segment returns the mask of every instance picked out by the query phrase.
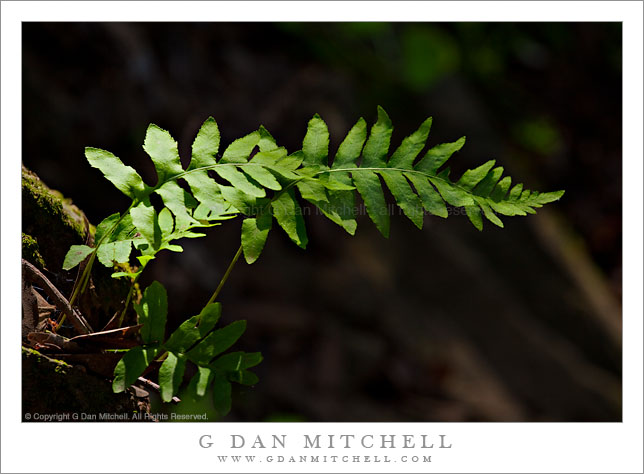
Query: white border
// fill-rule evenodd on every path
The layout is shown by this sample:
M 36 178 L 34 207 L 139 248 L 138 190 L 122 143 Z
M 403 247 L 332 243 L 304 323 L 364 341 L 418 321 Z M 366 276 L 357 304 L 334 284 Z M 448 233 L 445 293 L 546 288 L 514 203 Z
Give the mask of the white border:
M 419 471 L 450 472 L 642 472 L 642 181 L 642 85 L 642 2 L 233 2 L 2 2 L 2 123 L 1 160 L 2 276 L 2 471 L 21 472 L 222 472 L 315 472 L 343 471 L 363 472 Z M 18 236 L 20 227 L 19 189 L 21 102 L 21 21 L 114 21 L 142 21 L 506 21 L 624 21 L 624 230 L 624 423 L 553 424 L 452 424 L 448 423 L 416 424 L 159 424 L 125 425 L 121 424 L 77 425 L 20 423 L 20 359 L 15 334 L 19 333 L 20 247 Z M 198 436 L 210 433 L 218 447 L 228 447 L 230 433 L 288 434 L 290 443 L 299 442 L 301 434 L 347 433 L 356 434 L 446 434 L 453 444 L 453 449 L 432 452 L 433 464 L 266 464 L 218 464 L 215 459 L 222 449 L 198 449 Z M 387 452 L 355 449 L 350 455 L 383 455 Z M 239 454 L 258 454 L 246 449 Z M 287 453 L 300 455 L 296 449 Z

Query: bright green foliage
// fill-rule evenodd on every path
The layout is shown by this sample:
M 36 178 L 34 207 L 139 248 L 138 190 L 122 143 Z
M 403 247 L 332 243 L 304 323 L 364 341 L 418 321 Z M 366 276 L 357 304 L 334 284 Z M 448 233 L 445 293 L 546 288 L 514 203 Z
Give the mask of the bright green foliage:
M 112 386 L 115 393 L 121 392 L 133 384 L 155 358 L 159 351 L 158 347 L 147 347 L 137 346 L 127 351 L 122 359 L 118 363 L 113 374 L 115 375 Z
M 245 256 L 248 263 L 253 263 L 259 256 L 265 244 L 267 237 L 272 225 L 272 216 L 268 213 L 264 213 L 254 218 L 247 218 L 243 220 L 242 227 L 241 240 Z
M 392 123 L 386 112 L 378 106 L 376 123 L 370 129 L 361 117 L 340 144 L 334 157 L 329 154 L 330 137 L 327 125 L 317 114 L 309 121 L 301 150 L 289 154 L 264 127 L 234 141 L 220 154 L 220 135 L 217 123 L 211 116 L 202 125 L 192 145 L 192 156 L 187 169 L 182 168 L 176 142 L 168 132 L 153 124 L 148 127 L 143 148 L 150 157 L 157 174 L 157 184 L 147 185 L 136 171 L 108 151 L 86 147 L 87 160 L 133 202 L 126 212 L 109 216 L 96 227 L 95 247 L 76 245 L 70 248 L 62 267 L 68 271 L 90 256 L 88 270 L 95 257 L 105 266 L 129 262 L 132 249 L 138 251 L 139 268 L 129 272 L 116 272 L 111 276 L 130 278 L 134 284 L 148 263 L 162 250 L 182 252 L 176 240 L 205 236 L 193 229 L 214 226 L 227 219 L 241 217 L 241 248 L 248 264 L 259 258 L 275 221 L 294 243 L 305 249 L 308 239 L 300 199 L 310 202 L 332 221 L 353 235 L 356 230 L 356 193 L 363 199 L 368 216 L 386 238 L 390 230 L 390 209 L 386 200 L 383 185 L 388 189 L 397 204 L 414 225 L 422 229 L 425 212 L 446 219 L 449 206 L 463 207 L 473 226 L 482 231 L 484 218 L 502 228 L 500 216 L 525 215 L 563 195 L 563 191 L 541 193 L 524 189 L 521 183 L 511 186 L 511 180 L 493 160 L 466 172 L 454 182 L 445 163 L 465 144 L 465 138 L 425 149 L 433 119 L 427 119 L 390 154 Z M 127 352 L 115 369 L 114 391 L 123 391 L 158 357 L 163 359 L 159 374 L 162 399 L 168 402 L 181 385 L 187 362 L 195 363 L 199 369 L 188 385 L 188 393 L 196 397 L 204 396 L 209 386 L 214 388 L 214 402 L 222 414 L 230 409 L 231 381 L 246 385 L 256 383 L 257 377 L 247 369 L 261 362 L 261 354 L 234 353 L 222 355 L 244 332 L 245 322 L 239 321 L 214 330 L 222 310 L 218 303 L 207 304 L 200 315 L 189 318 L 164 342 L 167 305 L 164 288 L 158 283 L 153 283 L 134 307 L 142 324 L 141 337 L 144 344 Z M 161 198 L 162 206 L 153 206 L 152 193 Z M 87 271 L 83 274 L 85 284 L 89 277 Z
M 159 381 L 161 396 L 165 402 L 169 402 L 177 393 L 182 382 L 187 362 L 197 364 L 199 371 L 188 384 L 196 389 L 194 395 L 202 397 L 206 394 L 209 386 L 215 381 L 213 396 L 220 415 L 225 415 L 230 408 L 230 381 L 246 385 L 250 381 L 257 383 L 257 377 L 246 370 L 260 363 L 262 359 L 259 353 L 236 352 L 220 355 L 236 342 L 245 330 L 246 321 L 236 321 L 220 329 L 214 329 L 221 315 L 221 305 L 217 303 L 207 305 L 199 315 L 191 317 L 183 323 L 164 341 L 167 312 L 167 295 L 163 286 L 155 280 L 144 292 L 140 303 L 135 305 L 140 323 L 143 346 L 135 347 L 127 351 L 116 367 L 113 388 L 114 392 L 121 392 L 137 380 L 157 356 L 165 353 L 165 358 L 159 370 Z
M 63 269 L 66 270 L 73 268 L 83 261 L 86 257 L 96 250 L 92 248 L 85 245 L 72 245 L 67 253 L 63 263 Z
M 192 228 L 211 226 L 215 222 L 243 214 L 242 243 L 246 261 L 251 264 L 259 257 L 272 227 L 272 218 L 298 246 L 305 248 L 308 241 L 298 195 L 318 207 L 323 214 L 353 235 L 356 229 L 354 189 L 362 198 L 369 216 L 384 237 L 389 235 L 390 215 L 382 185 L 387 187 L 404 213 L 417 227 L 422 228 L 425 211 L 440 217 L 448 217 L 447 205 L 463 207 L 474 226 L 481 231 L 484 217 L 499 227 L 504 225 L 498 216 L 526 215 L 542 205 L 559 199 L 564 191 L 545 193 L 524 191 L 521 183 L 510 190 L 511 178 L 502 178 L 503 169 L 491 161 L 466 172 L 455 182 L 449 178 L 449 168 L 442 169 L 450 157 L 463 146 L 466 138 L 429 148 L 423 155 L 432 122 L 429 118 L 388 157 L 393 126 L 386 112 L 379 107 L 377 121 L 369 131 L 363 118 L 357 122 L 340 145 L 333 161 L 329 156 L 329 132 L 325 123 L 317 114 L 310 120 L 303 142 L 302 150 L 289 155 L 263 127 L 231 143 L 217 162 L 220 134 L 215 120 L 209 117 L 202 126 L 192 146 L 192 159 L 186 171 L 181 166 L 176 143 L 169 133 L 155 125 L 149 125 L 143 148 L 151 157 L 158 176 L 156 186 L 147 186 L 136 172 L 111 153 L 94 148 L 86 148 L 86 154 L 91 165 L 101 170 L 118 189 L 133 199 L 132 207 L 123 215 L 112 215 L 98 227 L 96 240 L 105 247 L 98 252 L 99 261 L 107 266 L 128 261 L 132 244 L 146 256 L 163 249 L 182 251 L 170 241 L 183 237 L 196 237 L 204 235 L 190 232 Z M 65 269 L 72 268 L 92 252 L 85 246 L 74 246 L 65 262 Z M 155 210 L 148 197 L 153 193 L 160 195 L 165 206 L 159 213 Z M 223 181 L 216 181 L 207 173 L 210 169 Z

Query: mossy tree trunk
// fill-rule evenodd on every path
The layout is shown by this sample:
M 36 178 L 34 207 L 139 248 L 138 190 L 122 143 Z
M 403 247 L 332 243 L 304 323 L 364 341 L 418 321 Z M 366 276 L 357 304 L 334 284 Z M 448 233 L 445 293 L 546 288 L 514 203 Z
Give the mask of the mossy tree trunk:
M 22 408 L 24 421 L 42 421 L 41 415 L 55 415 L 51 421 L 84 421 L 101 421 L 98 416 L 103 413 L 130 415 L 135 412 L 149 411 L 149 403 L 144 392 L 134 389 L 126 393 L 114 394 L 111 389 L 111 383 L 104 373 L 100 375 L 93 372 L 94 367 L 87 367 L 81 364 L 72 365 L 24 346 L 28 346 L 27 334 L 43 319 L 43 314 L 49 309 L 49 317 L 56 318 L 58 313 L 38 288 L 34 288 L 23 276 L 23 323 L 22 382 L 23 398 Z M 62 270 L 62 264 L 66 253 L 71 245 L 91 242 L 94 228 L 87 220 L 83 212 L 57 192 L 48 188 L 37 175 L 23 166 L 22 171 L 22 257 L 38 268 L 63 295 L 70 296 L 77 275 L 76 271 L 68 272 Z M 93 270 L 91 283 L 88 290 L 78 302 L 79 309 L 95 330 L 101 330 L 117 310 L 121 310 L 128 290 L 126 283 L 110 278 L 110 271 L 97 265 Z M 70 336 L 75 335 L 72 328 L 66 328 Z

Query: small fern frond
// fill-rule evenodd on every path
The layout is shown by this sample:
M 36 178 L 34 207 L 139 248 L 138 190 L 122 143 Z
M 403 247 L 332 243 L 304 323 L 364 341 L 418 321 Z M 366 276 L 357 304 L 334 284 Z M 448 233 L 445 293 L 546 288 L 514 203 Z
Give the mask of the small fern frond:
M 165 331 L 168 307 L 166 289 L 156 281 L 145 289 L 140 304 L 134 304 L 141 326 L 140 336 L 144 345 L 135 347 L 127 351 L 114 370 L 113 391 L 117 393 L 123 391 L 135 382 L 155 359 L 163 353 L 165 357 L 159 369 L 159 382 L 161 398 L 165 402 L 169 402 L 178 393 L 188 360 L 196 365 L 198 370 L 187 386 L 187 396 L 194 398 L 200 398 L 204 396 L 209 387 L 213 386 L 215 408 L 220 415 L 226 415 L 230 409 L 231 382 L 247 385 L 254 385 L 258 380 L 257 376 L 248 370 L 261 362 L 262 358 L 260 353 L 233 352 L 224 354 L 244 333 L 247 323 L 242 320 L 233 322 L 221 328 L 216 329 L 222 310 L 220 303 L 208 304 L 199 314 L 186 320 L 165 341 Z

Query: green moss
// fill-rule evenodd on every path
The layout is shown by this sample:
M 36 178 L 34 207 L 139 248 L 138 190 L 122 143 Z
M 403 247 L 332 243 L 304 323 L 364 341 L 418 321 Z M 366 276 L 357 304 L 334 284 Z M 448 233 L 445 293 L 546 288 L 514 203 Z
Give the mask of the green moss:
M 61 271 L 64 258 L 71 245 L 86 243 L 86 227 L 84 214 L 58 191 L 51 190 L 37 175 L 23 166 L 22 175 L 23 257 L 42 270 L 44 267 L 56 276 L 52 281 L 63 294 L 71 294 L 72 286 L 75 277 L 76 269 L 69 273 Z M 92 326 L 102 327 L 116 311 L 121 311 L 123 302 L 129 289 L 129 282 L 111 279 L 112 270 L 96 264 L 92 272 L 92 285 L 79 302 L 80 308 Z
M 51 358 L 35 350 L 22 347 L 22 403 L 23 421 L 39 421 L 32 418 L 35 413 L 46 414 L 65 414 L 64 420 L 75 421 L 74 415 L 83 414 L 118 413 L 130 413 L 135 410 L 145 408 L 138 403 L 138 399 L 129 392 L 118 394 L 113 394 L 110 381 L 87 372 L 85 368 L 68 364 L 62 361 Z
M 23 166 L 22 171 L 22 179 L 23 233 L 28 235 L 37 242 L 42 261 L 50 269 L 55 271 L 61 268 L 64 257 L 70 245 L 84 243 L 86 235 L 83 213 L 59 193 L 51 190 L 43 183 L 37 175 Z
M 42 270 L 46 267 L 44 260 L 39 250 L 39 246 L 37 240 L 28 234 L 22 233 L 22 258 L 28 261 L 38 268 Z
M 72 368 L 72 366 L 64 361 L 52 358 L 44 355 L 38 351 L 33 349 L 22 346 L 22 351 L 23 357 L 27 358 L 31 358 L 35 359 L 38 363 L 42 363 L 46 362 L 54 365 L 54 371 L 58 373 L 65 373 L 66 369 Z

